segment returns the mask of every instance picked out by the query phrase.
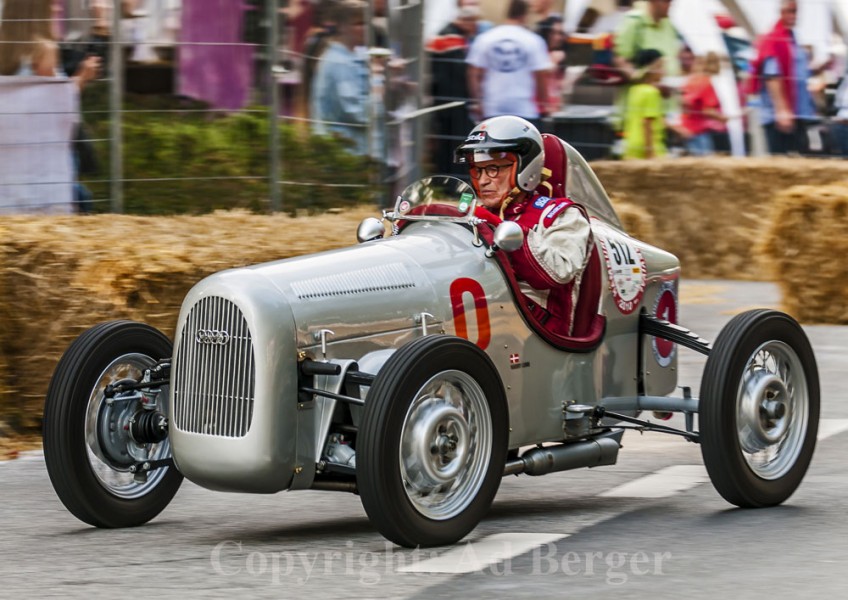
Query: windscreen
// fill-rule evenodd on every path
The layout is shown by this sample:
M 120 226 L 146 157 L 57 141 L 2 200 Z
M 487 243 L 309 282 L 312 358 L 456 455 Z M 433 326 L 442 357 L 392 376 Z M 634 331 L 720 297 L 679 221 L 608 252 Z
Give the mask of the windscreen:
M 473 215 L 476 202 L 476 196 L 471 186 L 467 183 L 457 178 L 448 176 L 433 176 L 416 181 L 405 189 L 397 199 L 394 216 L 396 219 L 415 220 L 464 220 Z

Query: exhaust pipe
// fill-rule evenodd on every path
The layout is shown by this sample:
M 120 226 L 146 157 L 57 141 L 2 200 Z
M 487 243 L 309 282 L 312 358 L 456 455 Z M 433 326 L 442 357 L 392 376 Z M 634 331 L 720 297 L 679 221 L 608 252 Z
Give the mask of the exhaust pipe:
M 309 489 L 316 490 L 350 492 L 348 493 L 358 494 L 358 489 L 355 481 L 322 480 L 315 480 Z
M 621 439 L 624 433 L 624 429 L 613 429 L 587 440 L 567 443 L 546 447 L 530 449 L 517 459 L 509 462 L 505 466 L 504 475 L 521 474 L 527 474 L 533 476 L 545 475 L 550 473 L 580 468 L 612 465 L 616 463 L 618 452 L 621 446 Z

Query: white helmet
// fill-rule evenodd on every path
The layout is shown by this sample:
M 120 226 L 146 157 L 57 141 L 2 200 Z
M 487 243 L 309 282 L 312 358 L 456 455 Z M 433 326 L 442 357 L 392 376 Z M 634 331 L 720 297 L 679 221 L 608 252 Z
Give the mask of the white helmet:
M 471 164 L 496 158 L 491 152 L 507 152 L 514 153 L 518 159 L 513 186 L 530 193 L 540 184 L 545 157 L 543 139 L 535 126 L 525 119 L 515 116 L 506 115 L 489 118 L 480 123 L 473 129 L 464 142 L 455 150 L 455 162 L 461 164 Z

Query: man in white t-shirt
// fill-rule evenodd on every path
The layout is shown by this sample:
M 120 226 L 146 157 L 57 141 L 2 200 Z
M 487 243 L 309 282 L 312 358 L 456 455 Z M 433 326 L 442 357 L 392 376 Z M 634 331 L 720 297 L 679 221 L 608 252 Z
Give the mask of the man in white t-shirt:
M 525 27 L 529 9 L 527 0 L 510 0 L 506 22 L 478 36 L 472 44 L 467 57 L 469 90 L 472 101 L 470 112 L 475 120 L 502 115 L 514 115 L 526 119 L 538 127 L 540 118 L 547 115 L 539 109 L 547 105 L 547 73 L 553 67 L 544 39 Z

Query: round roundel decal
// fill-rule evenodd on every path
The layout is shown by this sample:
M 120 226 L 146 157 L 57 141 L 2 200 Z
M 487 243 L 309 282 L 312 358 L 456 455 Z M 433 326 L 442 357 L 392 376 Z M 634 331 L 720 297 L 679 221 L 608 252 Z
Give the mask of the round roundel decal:
M 674 283 L 672 282 L 665 282 L 662 286 L 657 296 L 653 309 L 653 314 L 658 318 L 673 324 L 677 324 L 677 300 Z M 652 347 L 655 360 L 660 366 L 665 367 L 669 366 L 673 360 L 676 349 L 676 344 L 668 340 L 655 337 L 652 340 Z
M 616 306 L 622 314 L 629 314 L 635 311 L 640 304 L 646 285 L 646 267 L 644 259 L 638 247 L 630 239 L 610 233 L 604 236 L 602 247 L 607 270 L 610 286 Z

